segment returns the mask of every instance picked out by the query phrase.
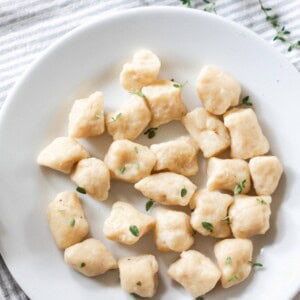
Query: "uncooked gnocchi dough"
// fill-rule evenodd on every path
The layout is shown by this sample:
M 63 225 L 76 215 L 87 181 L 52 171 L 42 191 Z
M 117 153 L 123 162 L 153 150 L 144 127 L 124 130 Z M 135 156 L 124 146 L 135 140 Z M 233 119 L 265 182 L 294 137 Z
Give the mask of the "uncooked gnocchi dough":
M 128 140 L 115 140 L 111 145 L 105 157 L 104 161 L 110 170 L 112 178 L 114 178 L 129 182 L 134 183 L 149 175 L 154 166 L 156 162 L 156 158 L 154 154 L 148 147 L 132 142 Z
M 271 195 L 276 189 L 283 171 L 283 168 L 279 160 L 276 156 L 262 156 L 253 158 L 249 162 L 249 167 L 251 176 L 255 190 L 257 195 Z
M 135 184 L 134 186 L 137 190 L 141 191 L 144 196 L 162 204 L 167 205 L 176 205 L 185 206 L 188 204 L 196 189 L 196 186 L 187 178 L 181 175 L 175 173 L 169 172 L 163 172 L 146 177 Z
M 215 244 L 214 249 L 215 254 L 219 267 L 221 271 L 221 283 L 224 288 L 228 288 L 241 282 L 245 280 L 249 275 L 251 271 L 252 267 L 251 263 L 252 259 L 253 246 L 251 240 L 245 239 L 225 239 Z
M 86 192 L 94 198 L 102 201 L 108 199 L 108 192 L 110 188 L 110 174 L 109 170 L 105 164 L 100 159 L 94 158 L 87 158 L 79 161 L 72 173 L 71 178 L 79 187 L 84 188 Z
M 237 187 L 240 186 L 238 193 L 243 194 L 247 193 L 250 189 L 251 185 L 249 167 L 247 162 L 243 160 L 239 159 L 228 159 L 210 158 L 208 161 L 207 172 L 208 178 L 207 187 L 209 191 L 218 190 L 227 190 L 231 191 L 236 192 Z
M 199 252 L 194 250 L 190 250 L 181 253 L 181 258 L 179 259 L 170 266 L 168 270 L 168 274 L 171 278 L 179 283 L 194 297 L 198 297 L 205 294 L 214 288 L 216 284 L 219 280 L 221 275 L 220 272 L 213 262 L 210 259 Z
M 218 238 L 222 238 L 227 237 L 232 233 L 228 224 L 228 209 L 233 201 L 233 197 L 229 195 L 221 193 L 216 191 L 210 192 L 206 190 L 198 190 L 194 195 L 190 203 L 190 207 L 194 210 L 191 215 L 191 224 L 193 228 L 198 232 L 205 236 L 209 235 Z
M 109 217 L 105 220 L 104 224 L 103 229 L 104 234 L 108 239 L 116 241 L 124 244 L 131 245 L 135 243 L 146 233 L 152 229 L 155 225 L 155 219 L 148 215 L 142 213 L 129 204 L 124 202 L 118 201 L 112 207 L 111 213 Z
M 92 238 L 91 238 L 79 243 L 78 243 L 66 249 L 65 248 L 64 257 L 65 262 L 71 266 L 77 271 L 85 275 L 85 276 L 92 277 L 100 275 L 106 272 L 111 269 L 115 269 L 119 267 L 116 261 L 113 256 L 100 241 Z
M 89 157 L 90 155 L 74 138 L 68 137 L 58 137 L 52 141 L 49 145 L 42 150 L 37 159 L 39 165 L 45 166 L 64 173 L 70 173 L 72 168 L 75 163 L 82 159 Z
M 202 103 L 206 110 L 213 114 L 218 115 L 224 114 L 229 107 L 238 105 L 241 92 L 241 88 L 239 83 L 229 75 L 222 70 L 214 66 L 204 66 L 201 70 L 196 83 L 198 95 Z
M 190 224 L 190 216 L 183 212 L 170 210 L 162 208 L 158 208 L 155 213 L 156 223 L 154 234 L 154 237 L 158 250 L 164 252 L 170 251 L 181 252 L 189 249 L 194 242 L 193 234 L 193 230 Z
M 154 53 L 149 50 L 140 50 L 135 53 L 131 62 L 125 63 L 121 72 L 120 77 L 120 82 L 124 89 L 133 92 L 140 91 L 142 87 L 152 83 L 157 77 L 160 69 L 161 64 L 159 59 Z
M 133 140 L 139 136 L 147 126 L 151 119 L 151 113 L 143 97 L 136 95 L 132 95 L 128 102 L 116 112 L 108 113 L 106 117 L 106 124 L 108 132 L 112 136 L 114 140 L 120 139 L 124 139 Z
M 185 127 L 189 133 L 196 142 L 206 158 L 214 156 L 218 154 L 226 149 L 230 146 L 230 137 L 228 131 L 221 120 L 216 117 L 208 112 L 203 108 L 197 108 L 192 111 L 182 118 L 182 122 Z
M 62 192 L 57 195 L 53 201 L 49 203 L 48 208 L 48 221 L 50 229 L 58 247 L 64 249 L 73 245 L 81 241 L 85 238 L 89 231 L 89 227 L 86 219 L 79 199 L 77 193 L 73 192 Z
M 142 88 L 142 92 L 146 99 L 150 108 L 152 115 L 152 119 L 150 125 L 152 127 L 157 127 L 161 125 L 165 124 L 173 120 L 180 120 L 186 113 L 186 108 L 181 98 L 181 87 L 175 87 L 176 85 L 173 81 L 167 80 L 158 80 L 151 84 Z
M 234 201 L 229 210 L 229 217 L 231 225 L 231 229 L 233 234 L 235 238 L 247 238 L 255 235 L 267 233 L 266 232 L 269 228 L 269 220 L 271 213 L 270 206 L 271 200 L 272 200 L 270 196 L 255 196 L 239 195 L 234 197 Z
M 189 137 L 181 137 L 171 141 L 158 144 L 154 144 L 150 146 L 150 148 L 156 156 L 157 160 L 153 170 L 156 171 L 169 171 L 181 174 L 185 176 L 190 176 L 195 175 L 198 171 L 198 162 L 197 158 L 198 148 L 195 142 Z
M 85 99 L 80 99 L 75 101 L 72 107 L 71 111 L 69 115 L 69 119 L 68 132 L 69 136 L 76 138 L 81 138 L 100 135 L 104 132 L 105 128 L 104 119 L 104 105 L 103 96 L 102 92 L 95 92 Z
M 225 126 L 229 129 L 231 138 L 231 157 L 236 158 L 246 159 L 251 158 L 255 156 L 262 155 L 269 151 L 269 142 L 263 134 L 260 126 L 257 119 L 256 115 L 252 109 L 248 108 L 247 109 L 241 108 L 236 108 L 227 112 L 224 116 L 224 122 Z
M 144 297 L 150 298 L 154 296 L 156 292 L 158 284 L 157 271 L 158 273 L 158 264 L 156 258 L 152 255 L 138 255 L 140 256 L 135 256 L 123 258 L 119 260 L 119 265 L 121 286 L 127 293 L 134 294 Z

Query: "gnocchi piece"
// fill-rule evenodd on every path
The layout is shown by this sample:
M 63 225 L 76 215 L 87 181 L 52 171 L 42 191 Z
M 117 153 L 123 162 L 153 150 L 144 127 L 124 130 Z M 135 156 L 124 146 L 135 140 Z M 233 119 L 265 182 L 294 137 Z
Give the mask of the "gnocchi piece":
M 185 206 L 188 204 L 196 189 L 196 186 L 187 178 L 181 175 L 175 173 L 169 172 L 164 172 L 162 173 L 154 174 L 144 178 L 135 184 L 134 186 L 137 190 L 141 191 L 144 196 L 162 204 L 167 205 L 176 205 Z
M 262 156 L 253 158 L 249 162 L 249 167 L 251 176 L 255 190 L 257 195 L 271 195 L 276 189 L 283 171 L 283 168 L 279 160 L 276 156 Z
M 150 85 L 143 87 L 142 90 L 143 95 L 145 96 L 151 111 L 152 115 L 152 119 L 150 125 L 152 127 L 157 127 L 164 124 L 168 123 L 173 120 L 180 120 L 186 113 L 186 108 L 181 98 L 181 87 L 175 87 L 173 82 L 169 80 L 158 80 Z
M 193 230 L 190 224 L 190 217 L 185 213 L 178 211 L 174 211 L 161 208 L 157 208 L 155 216 L 156 220 L 156 224 L 155 228 L 154 237 L 158 250 L 164 252 L 170 251 L 181 252 L 189 249 L 194 242 L 193 234 Z
M 112 207 L 111 213 L 109 217 L 105 220 L 103 228 L 104 235 L 109 239 L 115 241 L 119 242 L 124 244 L 131 245 L 135 243 L 145 234 L 152 229 L 155 225 L 155 219 L 148 215 L 142 213 L 129 204 L 124 202 L 118 201 Z
M 239 159 L 227 159 L 211 158 L 208 160 L 207 173 L 208 177 L 207 188 L 209 191 L 218 190 L 218 189 L 232 191 L 236 194 L 246 194 L 250 189 L 251 185 L 249 167 L 247 162 L 243 160 Z
M 91 238 L 79 243 L 78 243 L 66 249 L 64 253 L 64 261 L 77 271 L 89 277 L 94 277 L 102 274 L 106 272 L 111 269 L 118 269 L 118 264 L 113 256 L 100 241 L 92 238 Z
M 154 296 L 156 292 L 158 284 L 158 278 L 157 274 L 158 270 L 158 264 L 156 258 L 152 255 L 138 255 L 140 256 L 135 256 L 123 258 L 119 260 L 119 265 L 121 286 L 125 291 L 131 294 L 133 293 L 142 297 L 150 298 Z
M 224 115 L 224 122 L 225 126 L 229 129 L 231 138 L 231 157 L 236 158 L 246 159 L 265 154 L 269 151 L 269 142 L 263 134 L 255 113 L 252 109 L 240 109 L 236 108 L 229 111 Z
M 58 137 L 52 141 L 49 145 L 42 150 L 37 159 L 38 165 L 45 166 L 50 168 L 67 174 L 71 172 L 73 165 L 80 160 L 89 157 L 90 155 L 76 140 L 70 137 Z
M 209 235 L 218 238 L 222 238 L 230 236 L 231 232 L 229 225 L 228 214 L 228 209 L 233 201 L 233 197 L 229 195 L 221 193 L 216 191 L 210 192 L 206 190 L 201 190 L 195 193 L 190 203 L 190 207 L 194 210 L 191 215 L 191 224 L 194 230 L 205 236 Z
M 214 252 L 221 272 L 221 283 L 224 288 L 228 288 L 239 283 L 243 281 L 248 277 L 250 273 L 252 268 L 251 264 L 252 258 L 253 246 L 251 240 L 245 239 L 225 239 L 215 244 L 214 248 Z
M 119 179 L 128 182 L 134 183 L 149 175 L 154 166 L 156 162 L 156 158 L 154 154 L 148 147 L 132 142 L 128 140 L 115 140 L 111 145 L 104 159 L 105 164 L 107 165 L 110 170 L 112 178 Z
M 239 83 L 229 75 L 222 70 L 214 66 L 204 66 L 201 70 L 196 83 L 198 95 L 202 103 L 206 110 L 213 114 L 217 115 L 221 115 L 225 113 L 230 106 L 234 106 L 238 105 L 241 92 L 241 88 Z
M 181 253 L 181 258 L 179 259 L 170 266 L 168 270 L 168 274 L 171 278 L 179 283 L 195 298 L 205 294 L 214 288 L 221 276 L 220 272 L 213 262 L 210 259 L 199 252 L 194 250 L 190 250 Z
M 135 53 L 133 57 L 132 61 L 124 64 L 120 76 L 120 83 L 124 89 L 133 92 L 140 91 L 142 87 L 152 83 L 157 77 L 160 69 L 161 63 L 158 57 L 154 53 L 149 50 L 140 50 Z
M 101 135 L 105 131 L 104 114 L 104 105 L 103 96 L 102 92 L 96 92 L 92 94 L 87 98 L 76 100 L 73 105 L 69 115 L 68 135 L 75 138 L 83 138 L 93 136 Z
M 197 158 L 198 148 L 194 141 L 189 137 L 182 137 L 171 141 L 158 144 L 154 144 L 150 146 L 150 148 L 156 156 L 157 160 L 153 170 L 156 171 L 169 171 L 181 174 L 185 176 L 190 176 L 195 175 L 198 171 L 198 163 Z
M 223 122 L 213 115 L 208 112 L 203 108 L 197 108 L 192 111 L 182 118 L 182 122 L 186 129 L 192 137 L 197 143 L 202 152 L 204 157 L 208 158 L 216 155 L 228 148 L 230 145 L 230 137 L 227 129 L 224 125 Z
M 133 95 L 127 103 L 121 109 L 116 112 L 108 113 L 106 117 L 106 124 L 108 132 L 112 136 L 114 140 L 120 139 L 124 139 L 133 140 L 139 136 L 147 126 L 151 119 L 151 113 L 143 97 L 137 95 Z
M 229 217 L 231 225 L 231 229 L 233 234 L 235 238 L 248 238 L 255 235 L 267 233 L 266 232 L 269 228 L 269 220 L 271 213 L 270 206 L 271 200 L 272 200 L 270 196 L 253 196 L 239 195 L 234 197 L 234 201 L 229 210 Z
M 89 231 L 89 227 L 86 219 L 79 199 L 76 192 L 62 192 L 57 195 L 53 201 L 49 203 L 47 213 L 49 226 L 56 243 L 59 248 L 64 249 L 69 247 L 81 241 L 85 238 Z
M 94 158 L 87 158 L 78 162 L 78 163 L 72 173 L 71 178 L 79 187 L 84 188 L 86 192 L 94 198 L 102 201 L 108 199 L 108 194 L 110 187 L 110 174 L 109 170 L 105 164 L 100 159 Z

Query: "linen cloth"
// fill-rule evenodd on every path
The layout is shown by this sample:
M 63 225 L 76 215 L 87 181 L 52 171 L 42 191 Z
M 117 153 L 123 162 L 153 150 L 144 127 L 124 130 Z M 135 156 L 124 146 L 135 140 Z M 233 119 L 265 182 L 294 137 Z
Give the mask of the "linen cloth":
M 182 6 L 181 1 L 177 0 L 0 0 L 0 109 L 12 87 L 32 62 L 55 41 L 71 30 L 89 21 L 91 17 L 100 16 L 103 12 L 127 9 L 142 6 L 159 5 Z M 277 33 L 270 23 L 266 21 L 266 17 L 261 8 L 259 0 L 217 0 L 215 8 L 217 14 L 234 21 L 249 28 L 274 45 L 277 50 L 285 55 L 300 72 L 300 49 L 288 50 L 289 45 L 278 40 L 272 41 Z M 262 0 L 263 6 L 273 8 L 269 13 L 278 15 L 279 24 L 291 32 L 289 35 L 292 42 L 300 40 L 300 0 Z M 0 254 L 0 298 L 12 300 L 28 299 L 21 289 L 11 276 Z M 202 0 L 190 0 L 194 9 L 203 9 L 209 5 Z

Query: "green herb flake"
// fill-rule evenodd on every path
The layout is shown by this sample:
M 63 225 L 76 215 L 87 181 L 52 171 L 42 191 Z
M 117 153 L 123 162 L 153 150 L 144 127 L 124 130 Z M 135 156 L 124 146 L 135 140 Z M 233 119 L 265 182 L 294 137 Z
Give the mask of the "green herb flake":
M 194 299 L 196 300 L 204 300 L 204 298 L 205 297 L 199 296 Z
M 73 218 L 69 223 L 69 225 L 70 227 L 74 227 L 75 226 L 76 220 Z
M 261 198 L 256 198 L 257 202 L 261 204 L 262 205 L 267 205 L 267 202 L 265 201 Z
M 134 94 L 140 97 L 144 98 L 146 96 L 141 92 L 143 91 L 135 91 L 137 92 L 132 92 L 132 94 Z
M 242 193 L 245 187 L 246 183 L 246 179 L 236 185 L 234 189 L 234 195 L 237 195 Z
M 144 133 L 144 135 L 147 135 L 149 139 L 152 139 L 156 134 L 156 132 L 158 128 L 151 128 L 147 129 Z
M 239 274 L 235 274 L 227 281 L 230 283 L 235 281 L 239 279 L 240 277 L 240 275 Z
M 255 262 L 249 261 L 247 262 L 253 266 L 251 267 L 263 267 L 263 264 Z
M 203 10 L 207 12 L 212 13 L 212 12 L 216 13 L 216 0 L 215 1 L 211 0 L 204 0 L 202 1 L 206 4 Z
M 122 113 L 118 113 L 115 117 L 112 117 L 110 123 L 114 122 L 120 119 L 122 115 Z
M 181 197 L 184 197 L 187 193 L 187 189 L 186 188 L 182 188 L 181 191 Z
M 126 169 L 125 165 L 124 165 L 120 167 L 119 170 L 122 175 L 124 173 Z
M 201 223 L 203 227 L 204 228 L 208 231 L 212 233 L 214 228 L 213 226 L 214 225 L 208 222 L 203 222 Z
M 130 232 L 135 236 L 138 237 L 139 235 L 139 230 L 137 226 L 135 225 L 131 225 L 129 228 Z
M 99 120 L 103 119 L 103 114 L 96 114 L 96 116 L 95 114 L 96 118 L 101 119 Z
M 226 265 L 230 265 L 232 263 L 232 259 L 229 255 L 226 259 L 225 263 Z
M 181 89 L 187 84 L 187 82 L 186 80 L 183 84 L 175 83 L 174 82 L 173 87 Z
M 83 188 L 78 186 L 76 189 L 77 192 L 84 194 L 86 194 L 86 190 Z
M 139 280 L 136 284 L 136 285 L 141 286 L 142 284 L 141 280 L 140 282 Z
M 154 201 L 151 199 L 146 203 L 145 208 L 147 212 L 151 209 L 154 204 Z
M 134 151 L 137 155 L 139 152 L 139 150 L 137 146 L 134 147 Z
M 187 8 L 191 8 L 192 7 L 191 2 L 191 0 L 180 0 L 184 6 L 189 7 Z
M 83 268 L 87 265 L 83 262 L 80 262 L 82 263 L 78 266 L 81 268 Z
M 249 101 L 249 96 L 245 96 L 242 100 L 242 105 L 251 106 L 253 106 L 253 103 Z
M 227 216 L 222 219 L 220 220 L 226 222 L 227 224 L 231 224 L 230 219 L 230 218 L 231 217 Z

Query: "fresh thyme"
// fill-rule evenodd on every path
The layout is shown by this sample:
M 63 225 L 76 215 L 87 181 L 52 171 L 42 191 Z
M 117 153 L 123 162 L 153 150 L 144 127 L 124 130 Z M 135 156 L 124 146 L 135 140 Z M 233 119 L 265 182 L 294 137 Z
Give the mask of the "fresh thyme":
M 237 195 L 242 193 L 245 187 L 246 183 L 246 179 L 241 182 L 237 184 L 236 185 L 234 189 L 234 195 Z
M 249 96 L 245 96 L 242 100 L 242 105 L 251 106 L 253 106 L 253 103 L 249 101 Z
M 251 267 L 263 267 L 263 264 L 255 262 L 249 261 L 247 262 L 253 266 Z
M 146 211 L 149 211 L 154 204 L 154 202 L 151 198 L 146 204 L 145 207 Z
M 120 113 L 119 113 L 114 117 L 112 117 L 110 123 L 117 121 L 119 118 L 120 120 L 120 118 L 122 114 Z
M 212 226 L 214 225 L 208 222 L 203 222 L 201 223 L 203 227 L 204 228 L 208 231 L 212 233 L 213 232 L 213 228 L 215 228 Z
M 176 83 L 173 84 L 173 87 L 181 89 L 186 85 L 188 81 L 186 81 L 182 84 Z
M 227 216 L 222 219 L 220 220 L 226 222 L 227 224 L 231 224 L 230 219 L 230 218 L 231 217 Z
M 149 139 L 152 139 L 156 134 L 157 128 L 148 128 L 144 133 L 144 135 L 147 135 Z
M 191 1 L 192 0 L 181 0 L 182 4 L 187 7 L 192 8 Z
M 279 25 L 278 15 L 274 14 L 271 14 L 272 8 L 268 7 L 265 7 L 262 2 L 262 0 L 258 0 L 260 5 L 261 10 L 262 10 L 265 15 L 266 21 L 268 21 L 272 26 L 276 32 L 276 34 L 273 39 L 273 41 L 279 40 L 280 41 L 287 44 L 288 46 L 288 50 L 289 52 L 293 50 L 294 49 L 300 49 L 300 40 L 294 41 L 291 40 L 290 35 L 290 31 L 286 29 L 286 27 L 280 24 Z
M 203 10 L 210 13 L 214 13 L 212 12 L 216 13 L 216 0 L 215 1 L 213 0 L 204 0 L 202 1 L 206 4 Z

